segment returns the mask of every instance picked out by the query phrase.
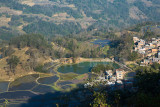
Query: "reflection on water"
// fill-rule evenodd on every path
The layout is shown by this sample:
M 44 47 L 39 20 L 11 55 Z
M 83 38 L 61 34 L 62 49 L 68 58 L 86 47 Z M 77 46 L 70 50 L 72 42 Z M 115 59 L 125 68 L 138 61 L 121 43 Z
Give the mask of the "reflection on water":
M 32 74 L 30 75 L 26 75 L 28 76 L 21 77 L 10 83 L 9 90 L 10 91 L 25 90 L 30 90 L 34 87 L 38 85 L 35 80 L 40 76 L 37 74 Z
M 127 74 L 127 77 L 135 77 L 136 73 L 135 72 L 131 72 Z
M 98 64 L 102 64 L 106 65 L 110 64 L 114 66 L 116 68 L 118 68 L 118 65 L 116 64 L 111 63 L 107 62 L 82 62 L 82 63 L 70 65 L 64 65 L 58 68 L 58 72 L 65 73 L 73 72 L 78 74 L 82 74 L 90 72 L 92 68 L 93 67 Z
M 39 85 L 35 82 L 30 82 L 28 83 L 20 83 L 19 85 L 11 87 L 10 89 L 9 87 L 9 91 L 13 91 L 22 90 L 30 90 L 37 85 Z
M 47 77 L 38 79 L 38 82 L 41 84 L 37 84 L 36 81 L 39 76 L 38 74 L 33 74 L 31 75 L 25 76 L 17 79 L 10 84 L 9 90 L 14 92 L 6 92 L 4 91 L 7 91 L 8 82 L 1 82 L 0 85 L 0 92 L 5 92 L 3 93 L 0 93 L 0 101 L 4 99 L 4 98 L 8 99 L 12 99 L 15 101 L 21 100 L 25 100 L 28 98 L 34 97 L 36 93 L 41 94 L 47 93 L 50 92 L 54 93 L 54 97 L 56 92 L 57 94 L 57 90 L 54 89 L 57 89 L 49 85 L 52 84 L 53 84 L 60 78 L 57 76 Z M 87 73 L 91 70 L 92 67 L 98 64 L 110 64 L 114 66 L 116 68 L 119 66 L 117 65 L 112 63 L 106 62 L 85 62 L 81 63 L 72 65 L 67 65 L 59 67 L 58 71 L 64 73 L 74 72 L 78 74 L 82 74 Z M 57 83 L 58 86 L 65 90 L 72 88 L 73 87 L 69 85 L 74 83 L 70 82 L 71 81 L 62 81 Z M 54 100 L 56 103 L 60 101 L 61 100 L 56 97 L 58 99 Z M 37 101 L 37 103 L 41 103 L 41 101 Z M 23 91 L 25 90 L 31 90 L 29 91 Z M 82 94 L 78 95 L 79 96 Z M 75 93 L 74 95 L 76 95 Z M 21 103 L 20 101 L 19 103 Z M 53 99 L 52 100 L 53 102 Z
M 40 93 L 46 93 L 50 92 L 54 92 L 57 91 L 52 88 L 52 87 L 44 85 L 39 85 L 32 90 L 32 91 Z
M 13 100 L 17 99 L 21 99 L 28 98 L 35 96 L 36 95 L 29 91 L 17 91 L 15 92 L 10 92 L 0 93 L 0 99 L 5 99 L 3 98 L 8 99 L 15 99 Z
M 9 82 L 0 82 L 0 92 L 4 92 L 7 91 L 8 86 Z
M 128 80 L 133 81 L 136 74 L 135 72 L 130 72 L 126 75 L 125 80 Z
M 99 45 L 103 47 L 110 44 L 111 41 L 107 39 L 103 40 L 96 40 L 93 42 L 92 43 L 96 45 Z
M 59 78 L 60 77 L 54 76 L 50 77 L 41 78 L 37 81 L 41 84 L 52 84 L 56 82 Z

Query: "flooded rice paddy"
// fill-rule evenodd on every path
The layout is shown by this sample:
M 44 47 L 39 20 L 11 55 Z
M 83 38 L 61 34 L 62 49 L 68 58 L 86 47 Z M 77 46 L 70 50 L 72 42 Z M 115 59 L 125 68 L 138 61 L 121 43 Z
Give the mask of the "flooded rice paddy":
M 106 62 L 84 62 L 77 64 L 60 66 L 57 71 L 54 71 L 53 76 L 47 77 L 42 77 L 38 74 L 33 74 L 22 77 L 19 78 L 12 82 L 0 82 L 0 105 L 3 104 L 4 100 L 5 99 L 6 99 L 10 102 L 10 106 L 18 106 L 22 104 L 20 103 L 26 103 L 26 101 L 30 101 L 27 99 L 33 98 L 39 95 L 44 95 L 48 93 L 51 93 L 55 95 L 57 93 L 62 92 L 66 90 L 74 88 L 71 86 L 77 86 L 75 85 L 85 81 L 85 79 L 82 79 L 88 77 L 88 75 L 83 75 L 84 74 L 89 74 L 91 68 L 98 64 L 111 64 L 116 68 L 119 66 L 117 65 L 112 63 Z M 61 80 L 60 75 L 63 74 L 62 76 L 67 77 L 68 74 L 70 78 L 70 75 L 76 74 L 77 78 L 75 78 L 71 80 L 64 80 L 66 79 Z M 60 99 L 56 99 L 58 100 L 54 100 L 55 102 L 59 102 Z M 38 104 L 41 102 L 35 102 L 37 103 L 33 103 L 37 106 L 36 104 Z M 82 78 L 81 76 L 82 75 Z M 53 103 L 53 100 L 52 101 Z

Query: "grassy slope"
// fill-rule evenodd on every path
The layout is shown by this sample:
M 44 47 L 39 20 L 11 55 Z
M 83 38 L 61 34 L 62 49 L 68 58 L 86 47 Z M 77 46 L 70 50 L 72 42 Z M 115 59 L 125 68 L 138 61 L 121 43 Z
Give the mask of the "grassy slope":
M 26 70 L 21 66 L 27 67 L 25 66 L 26 64 L 28 59 L 30 59 L 30 56 L 25 54 L 25 53 L 29 48 L 28 47 L 24 48 L 20 50 L 16 48 L 14 48 L 15 52 L 15 53 L 12 54 L 15 55 L 18 57 L 19 57 L 20 61 L 22 64 L 23 65 L 19 64 L 18 65 L 15 70 L 16 71 L 14 76 L 13 72 L 12 74 L 11 72 L 9 77 L 7 74 L 7 73 L 4 68 L 10 66 L 8 65 L 6 59 L 7 61 L 8 57 L 6 57 L 2 59 L 0 59 L 0 72 L 1 70 L 0 79 L 2 80 L 6 80 L 6 81 L 10 80 L 14 80 L 14 79 L 25 75 L 30 74 L 37 73 L 35 72 L 31 69 Z M 51 61 L 51 58 L 49 57 L 41 57 L 37 59 L 40 64 L 43 64 Z

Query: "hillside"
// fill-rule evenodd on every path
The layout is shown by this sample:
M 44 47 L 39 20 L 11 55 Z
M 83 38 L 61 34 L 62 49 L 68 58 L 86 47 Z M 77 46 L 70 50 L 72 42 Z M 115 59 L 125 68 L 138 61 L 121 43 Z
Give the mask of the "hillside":
M 121 28 L 127 27 L 136 23 L 144 21 L 149 21 L 158 22 L 160 19 L 160 1 L 156 0 L 0 0 L 0 35 L 1 39 L 8 39 L 12 36 L 21 34 L 30 33 L 38 33 L 49 36 L 62 35 L 67 35 L 75 33 L 79 33 L 86 30 L 89 31 L 97 29 L 104 29 L 109 30 L 114 29 L 118 30 Z

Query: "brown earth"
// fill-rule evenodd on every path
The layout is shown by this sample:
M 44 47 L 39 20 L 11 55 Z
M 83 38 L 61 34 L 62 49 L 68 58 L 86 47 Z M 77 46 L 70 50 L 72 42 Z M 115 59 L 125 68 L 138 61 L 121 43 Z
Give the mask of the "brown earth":
M 20 59 L 20 62 L 15 69 L 15 72 L 14 73 L 10 71 L 9 66 L 7 62 L 7 59 L 10 57 L 7 57 L 0 59 L 0 81 L 11 81 L 15 80 L 15 79 L 26 75 L 35 74 L 40 74 L 36 72 L 32 69 L 31 70 L 28 63 L 28 59 L 32 59 L 31 58 L 29 55 L 25 54 L 26 52 L 29 48 L 30 47 L 25 47 L 27 48 L 23 48 L 19 50 L 20 49 L 14 48 L 15 52 L 12 54 L 16 56 Z M 46 57 L 46 56 L 44 57 L 40 57 L 36 59 L 38 64 L 43 65 L 45 63 L 47 63 L 51 61 L 52 59 L 50 57 Z

